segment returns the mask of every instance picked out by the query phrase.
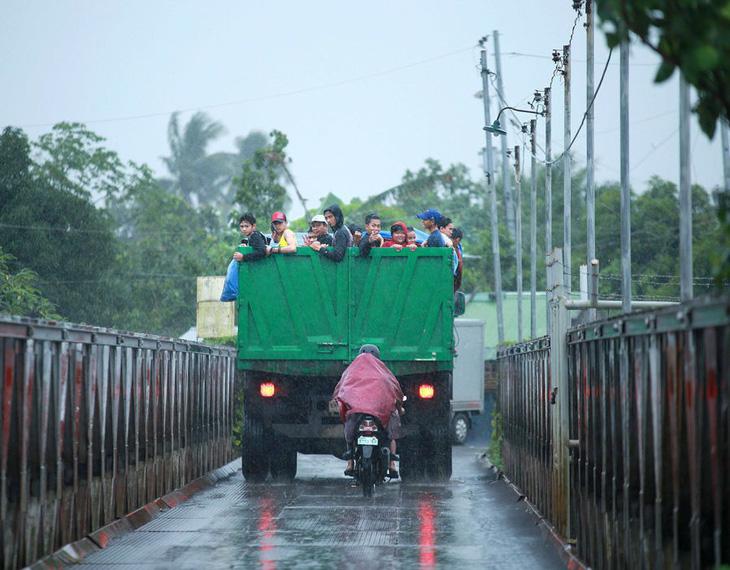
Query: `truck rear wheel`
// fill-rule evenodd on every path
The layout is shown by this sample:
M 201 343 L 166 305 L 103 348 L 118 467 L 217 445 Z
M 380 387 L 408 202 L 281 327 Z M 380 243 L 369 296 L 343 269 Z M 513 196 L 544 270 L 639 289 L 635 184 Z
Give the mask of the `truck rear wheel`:
M 278 481 L 291 481 L 295 478 L 297 470 L 297 452 L 289 442 L 272 442 L 270 462 L 270 470 L 273 478 Z
M 421 443 L 420 436 L 417 434 L 401 439 L 397 445 L 397 451 L 401 459 L 399 464 L 400 476 L 403 481 L 417 481 L 423 479 L 424 475 L 424 463 L 421 451 Z
M 440 428 L 434 428 L 429 435 L 428 450 L 425 454 L 427 458 L 425 467 L 427 475 L 431 480 L 443 482 L 449 480 L 452 474 L 452 459 L 451 436 L 448 428 L 442 427 Z
M 242 471 L 244 478 L 248 481 L 257 482 L 261 482 L 265 480 L 269 470 L 269 460 L 263 426 L 259 420 L 249 417 L 244 413 L 242 429 Z

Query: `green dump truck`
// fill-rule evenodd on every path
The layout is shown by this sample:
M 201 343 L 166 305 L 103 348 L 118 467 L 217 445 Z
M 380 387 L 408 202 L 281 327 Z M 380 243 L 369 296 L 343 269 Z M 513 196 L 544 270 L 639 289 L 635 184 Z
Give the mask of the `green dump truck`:
M 309 248 L 300 248 L 295 254 L 273 256 L 256 262 L 239 264 L 238 335 L 238 366 L 243 393 L 242 462 L 245 479 L 261 481 L 270 473 L 275 480 L 290 480 L 296 476 L 297 452 L 342 455 L 345 450 L 342 424 L 336 407 L 329 403 L 333 390 L 346 366 L 357 356 L 361 344 L 372 343 L 380 347 L 380 357 L 398 378 L 406 398 L 401 439 L 398 443 L 402 479 L 448 479 L 451 475 L 450 406 L 454 349 L 453 323 L 454 304 L 451 248 L 435 248 L 396 252 L 392 248 L 374 249 L 369 257 L 361 258 L 357 249 L 351 247 L 342 263 L 333 263 Z M 239 251 L 246 254 L 251 248 L 241 247 Z

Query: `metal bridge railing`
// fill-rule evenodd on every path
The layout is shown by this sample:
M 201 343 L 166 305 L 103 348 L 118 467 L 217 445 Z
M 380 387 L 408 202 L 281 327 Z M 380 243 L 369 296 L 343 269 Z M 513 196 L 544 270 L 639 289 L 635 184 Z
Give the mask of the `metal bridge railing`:
M 0 362 L 3 372 L 0 423 L 3 427 L 0 445 L 0 512 L 2 520 L 2 568 L 24 566 L 74 541 L 230 461 L 236 350 L 165 338 L 83 326 L 4 316 L 0 318 Z
M 558 365 L 546 371 L 543 363 L 554 360 L 556 337 L 551 335 L 549 353 L 534 343 L 525 343 L 500 351 L 501 394 L 500 401 L 504 431 L 505 472 L 565 538 L 574 544 L 574 551 L 593 568 L 702 568 L 730 564 L 730 339 L 730 298 L 702 299 L 667 308 L 630 314 L 582 326 L 565 333 L 566 392 L 556 394 Z M 562 473 L 569 473 L 563 488 Z M 558 450 L 567 451 L 563 459 Z
M 500 411 L 502 415 L 503 442 L 502 453 L 504 471 L 545 517 L 551 518 L 553 511 L 552 498 L 550 494 L 552 478 L 552 449 L 550 391 L 550 338 L 543 337 L 536 340 L 509 347 L 499 352 L 500 394 Z

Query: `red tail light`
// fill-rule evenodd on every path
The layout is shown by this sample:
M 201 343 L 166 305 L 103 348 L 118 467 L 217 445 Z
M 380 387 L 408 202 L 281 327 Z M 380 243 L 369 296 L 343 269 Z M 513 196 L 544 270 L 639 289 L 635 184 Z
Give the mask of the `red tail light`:
M 275 396 L 276 388 L 273 382 L 267 382 L 265 383 L 261 383 L 260 388 L 260 393 L 262 397 L 269 398 Z
M 378 431 L 377 425 L 376 425 L 374 421 L 370 419 L 366 419 L 360 424 L 359 429 L 361 431 L 370 432 L 374 432 Z
M 420 398 L 425 399 L 430 399 L 434 397 L 434 386 L 429 384 L 423 384 L 419 386 L 418 391 Z

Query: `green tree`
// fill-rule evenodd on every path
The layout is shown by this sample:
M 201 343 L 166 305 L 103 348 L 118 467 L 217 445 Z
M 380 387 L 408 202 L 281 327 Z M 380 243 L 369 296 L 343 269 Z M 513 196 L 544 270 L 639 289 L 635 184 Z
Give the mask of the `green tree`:
M 116 153 L 103 147 L 104 138 L 89 130 L 83 124 L 62 122 L 54 126 L 50 132 L 41 136 L 33 146 L 35 151 L 35 174 L 54 190 L 69 192 L 77 197 L 87 200 L 109 199 L 123 186 L 126 175 L 124 166 Z
M 30 146 L 24 134 L 18 129 L 6 128 L 0 138 L 0 156 L 9 156 L 13 159 L 0 162 L 0 188 L 4 201 L 0 214 L 0 241 L 5 251 L 16 258 L 8 261 L 10 272 L 19 274 L 24 268 L 38 274 L 37 285 L 43 296 L 58 307 L 59 312 L 72 320 L 102 325 L 104 316 L 108 314 L 106 276 L 114 267 L 114 239 L 110 218 L 89 201 L 94 191 L 102 191 L 109 178 L 92 172 L 102 164 L 93 162 L 102 152 L 94 145 L 100 141 L 80 127 L 62 125 L 53 130 L 54 137 L 41 137 L 43 151 L 39 156 L 40 164 L 31 160 L 29 154 Z M 106 159 L 113 169 L 118 164 L 112 155 Z M 60 148 L 52 145 L 55 140 Z M 57 136 L 61 132 L 68 136 Z
M 714 134 L 718 117 L 730 118 L 730 4 L 725 0 L 709 0 L 686 2 L 674 0 L 596 0 L 597 10 L 610 48 L 618 45 L 623 38 L 634 36 L 657 53 L 662 59 L 654 81 L 662 82 L 671 77 L 675 69 L 679 68 L 688 82 L 696 88 L 699 100 L 695 108 L 702 130 L 711 138 Z
M 676 184 L 653 176 L 645 192 L 637 196 L 632 194 L 631 219 L 632 296 L 636 298 L 656 298 L 677 299 L 679 295 L 679 207 L 678 190 Z M 601 293 L 616 296 L 621 295 L 620 189 L 619 183 L 604 184 L 598 189 L 596 203 L 596 234 L 597 254 L 601 264 Z M 706 191 L 700 186 L 696 185 L 692 187 L 693 201 L 693 272 L 695 279 L 695 295 L 708 292 L 711 284 L 712 265 L 717 255 L 717 244 L 719 240 L 719 226 L 715 214 L 715 207 Z
M 9 265 L 14 259 L 13 255 L 5 254 L 0 246 L 0 313 L 58 320 L 62 318 L 56 313 L 56 307 L 50 301 L 43 297 L 36 285 L 38 276 L 35 272 L 22 267 L 16 274 L 11 272 Z
M 204 112 L 196 112 L 181 131 L 179 123 L 179 113 L 175 113 L 171 116 L 168 126 L 168 143 L 170 147 L 171 156 L 162 158 L 172 178 L 161 181 L 166 188 L 181 196 L 191 204 L 205 204 L 218 202 L 226 192 L 226 186 L 230 183 L 231 165 L 230 155 L 223 153 L 207 154 L 208 146 L 225 133 L 225 129 L 221 123 L 211 120 Z
M 288 145 L 288 139 L 282 132 L 274 130 L 270 135 L 273 139 L 270 145 L 256 150 L 253 157 L 244 161 L 239 175 L 234 178 L 233 183 L 235 190 L 234 202 L 240 208 L 240 212 L 251 212 L 259 219 L 268 219 L 274 211 L 286 209 L 290 202 L 283 182 L 286 177 L 284 168 L 290 161 L 285 150 Z
M 114 281 L 115 311 L 112 320 L 114 327 L 178 337 L 196 323 L 197 276 L 223 274 L 233 252 L 237 237 L 231 230 L 225 228 L 216 212 L 208 207 L 194 208 L 181 197 L 167 192 L 154 180 L 142 179 L 137 187 L 129 191 L 123 206 L 116 211 L 122 216 L 118 220 L 125 232 L 120 233 L 117 260 L 118 273 Z

